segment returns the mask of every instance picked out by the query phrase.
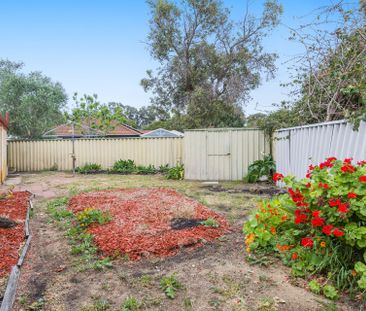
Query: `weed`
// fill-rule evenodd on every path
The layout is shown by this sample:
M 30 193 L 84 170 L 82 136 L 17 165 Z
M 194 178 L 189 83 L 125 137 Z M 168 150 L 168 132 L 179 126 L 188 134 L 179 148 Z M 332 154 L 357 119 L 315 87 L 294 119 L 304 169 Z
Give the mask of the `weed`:
M 76 217 L 81 227 L 86 227 L 94 223 L 103 224 L 108 223 L 111 219 L 111 215 L 107 213 L 103 213 L 102 211 L 92 208 L 87 208 L 82 211 L 78 213 L 77 213 Z
M 257 310 L 260 311 L 276 311 L 275 304 L 275 302 L 270 298 L 262 298 L 258 304 Z
M 318 281 L 314 279 L 315 280 L 310 281 L 308 285 L 309 285 L 310 291 L 314 292 L 312 293 L 320 294 L 321 290 L 321 286 L 318 282 Z
M 200 223 L 206 227 L 210 227 L 217 228 L 219 227 L 219 225 L 218 221 L 213 218 L 209 218 L 205 220 Z
M 172 276 L 165 276 L 161 278 L 160 282 L 160 286 L 163 291 L 168 298 L 173 299 L 176 297 L 176 293 L 178 289 L 182 288 L 182 284 L 177 280 L 174 274 L 170 275 Z
M 44 299 L 42 298 L 38 299 L 38 300 L 34 302 L 25 309 L 28 311 L 39 311 L 43 310 L 44 303 Z
M 68 199 L 67 197 L 63 197 L 48 202 L 47 205 L 47 211 L 55 221 L 60 221 L 74 217 L 72 212 L 67 210 L 66 208 L 68 203 Z
M 100 298 L 96 299 L 92 305 L 83 307 L 78 311 L 106 311 L 111 310 L 112 307 L 110 303 L 107 301 L 103 299 L 98 299 Z
M 183 301 L 183 307 L 185 311 L 193 311 L 193 305 L 191 299 L 189 297 L 185 297 Z
M 133 311 L 140 310 L 142 303 L 138 301 L 135 297 L 128 297 L 123 303 L 121 306 L 120 311 Z

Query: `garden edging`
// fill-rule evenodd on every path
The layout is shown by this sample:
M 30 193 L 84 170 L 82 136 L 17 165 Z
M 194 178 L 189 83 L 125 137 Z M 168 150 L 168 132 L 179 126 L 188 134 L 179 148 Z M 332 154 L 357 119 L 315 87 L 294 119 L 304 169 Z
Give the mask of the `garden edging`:
M 16 265 L 13 267 L 9 277 L 4 296 L 0 307 L 0 311 L 11 311 L 15 300 L 16 292 L 18 281 L 20 274 L 20 270 L 25 258 L 32 238 L 31 232 L 29 224 L 30 215 L 30 211 L 33 210 L 33 205 L 32 200 L 35 196 L 33 193 L 29 192 L 31 195 L 28 202 L 29 202 L 25 222 L 25 243 L 22 250 L 21 254 Z

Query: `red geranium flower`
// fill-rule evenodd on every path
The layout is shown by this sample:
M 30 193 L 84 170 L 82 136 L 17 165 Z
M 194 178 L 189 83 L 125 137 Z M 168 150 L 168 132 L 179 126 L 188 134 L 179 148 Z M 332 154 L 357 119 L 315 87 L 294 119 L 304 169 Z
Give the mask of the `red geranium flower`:
M 345 164 L 341 167 L 341 170 L 345 173 L 347 172 L 352 173 L 356 171 L 356 169 L 351 165 L 347 163 Z
M 284 175 L 280 173 L 274 173 L 272 178 L 274 178 L 272 179 L 276 182 L 284 178 Z
M 314 166 L 311 164 L 310 163 L 309 168 L 310 171 L 314 169 L 316 167 Z
M 330 157 L 325 160 L 328 162 L 336 161 L 338 159 L 335 157 Z
M 320 216 L 320 211 L 318 210 L 316 210 L 312 212 L 312 216 L 316 218 Z
M 349 192 L 347 195 L 348 198 L 351 199 L 355 199 L 357 196 L 357 194 L 353 192 Z
M 311 183 L 307 183 L 306 186 L 306 188 L 310 188 L 311 187 Z
M 330 199 L 328 202 L 328 203 L 331 207 L 335 207 L 340 205 L 342 203 L 341 200 L 337 199 Z
M 308 237 L 304 237 L 306 238 L 302 238 L 301 241 L 301 245 L 305 247 L 309 247 L 309 248 L 313 247 L 314 244 L 312 238 Z
M 322 183 L 320 182 L 318 186 L 319 186 L 319 188 L 329 189 L 329 185 L 326 183 Z
M 305 214 L 301 214 L 297 216 L 296 216 L 295 220 L 295 224 L 299 224 L 305 222 L 306 222 L 307 219 L 307 215 Z
M 311 178 L 311 174 L 309 173 L 307 173 L 305 177 L 307 178 Z
M 344 203 L 343 203 L 341 204 L 340 204 L 338 208 L 338 212 L 343 213 L 347 213 L 348 211 L 348 204 Z
M 327 225 L 324 225 L 322 229 L 323 233 L 327 235 L 330 235 L 331 233 L 331 229 L 332 231 L 333 225 L 331 224 Z
M 353 158 L 345 158 L 343 162 L 349 164 L 352 162 Z
M 323 225 L 324 225 L 325 221 L 325 219 L 324 218 L 316 217 L 312 219 L 311 222 L 312 225 L 315 229 L 315 227 L 319 227 Z
M 337 228 L 336 227 L 333 231 L 334 236 L 339 237 L 343 236 L 344 234 L 345 233 Z
M 366 182 L 366 176 L 360 176 L 359 178 L 360 182 Z
M 357 162 L 357 165 L 361 166 L 362 165 L 366 165 L 366 161 L 364 160 Z

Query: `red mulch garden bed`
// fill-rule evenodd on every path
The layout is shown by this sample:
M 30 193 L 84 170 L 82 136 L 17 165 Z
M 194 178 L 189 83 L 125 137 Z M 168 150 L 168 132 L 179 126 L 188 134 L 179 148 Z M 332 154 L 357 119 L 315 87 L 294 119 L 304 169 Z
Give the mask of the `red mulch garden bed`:
M 202 245 L 204 241 L 212 241 L 223 235 L 229 231 L 229 226 L 224 217 L 216 213 L 198 202 L 170 189 L 158 188 L 154 189 L 130 189 L 110 190 L 87 193 L 83 193 L 71 199 L 69 203 L 69 209 L 76 213 L 88 208 L 94 208 L 111 214 L 113 220 L 103 225 L 95 224 L 89 227 L 88 232 L 94 236 L 94 242 L 104 255 L 127 254 L 131 260 L 139 260 L 142 256 L 149 257 L 164 257 L 176 255 L 182 248 L 195 248 Z M 213 217 L 219 224 L 218 228 L 203 226 L 200 221 Z M 172 224 L 177 219 L 179 229 L 173 229 Z M 183 220 L 187 220 L 187 226 L 179 227 Z
M 0 228 L 0 277 L 4 276 L 10 272 L 12 267 L 17 263 L 20 249 L 25 239 L 24 227 L 30 194 L 29 192 L 23 191 L 21 192 L 13 192 L 13 195 L 5 199 L 0 199 L 0 216 L 8 218 L 17 222 L 18 224 L 14 227 L 6 229 L 4 228 Z

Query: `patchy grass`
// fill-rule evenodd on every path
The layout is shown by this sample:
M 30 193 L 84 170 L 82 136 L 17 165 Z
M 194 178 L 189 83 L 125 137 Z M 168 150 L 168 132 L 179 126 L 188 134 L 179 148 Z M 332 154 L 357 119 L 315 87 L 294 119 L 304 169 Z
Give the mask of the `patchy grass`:
M 166 180 L 163 176 L 117 175 L 72 175 L 67 173 L 43 172 L 39 174 L 30 174 L 23 177 L 24 185 L 30 189 L 40 186 L 55 193 L 55 200 L 50 200 L 40 194 L 36 196 L 34 212 L 31 222 L 34 235 L 28 260 L 22 269 L 18 290 L 18 298 L 13 311 L 23 310 L 42 299 L 41 310 L 61 311 L 66 310 L 86 311 L 121 310 L 229 310 L 309 310 L 335 310 L 333 306 L 340 307 L 288 282 L 286 278 L 288 271 L 273 258 L 252 259 L 251 265 L 246 260 L 247 256 L 243 246 L 242 226 L 250 210 L 256 206 L 259 196 L 243 193 L 215 192 L 202 186 L 200 182 L 195 182 L 180 180 Z M 145 259 L 134 263 L 121 255 L 113 259 L 113 266 L 108 269 L 100 269 L 95 265 L 100 259 L 90 236 L 74 228 L 75 217 L 66 208 L 68 200 L 81 192 L 125 188 L 155 188 L 157 187 L 171 188 L 202 203 L 213 210 L 224 215 L 231 224 L 233 231 L 220 238 L 214 243 L 204 243 L 203 247 L 190 252 L 181 251 L 177 256 L 166 259 Z M 242 183 L 221 183 L 224 188 L 240 188 Z M 165 292 L 166 288 L 173 288 L 175 299 L 169 298 Z M 190 215 L 191 211 L 182 209 L 176 213 Z M 279 306 L 276 296 L 286 302 Z M 109 265 L 107 261 L 100 262 L 102 268 Z M 346 311 L 356 310 L 347 305 Z

